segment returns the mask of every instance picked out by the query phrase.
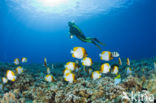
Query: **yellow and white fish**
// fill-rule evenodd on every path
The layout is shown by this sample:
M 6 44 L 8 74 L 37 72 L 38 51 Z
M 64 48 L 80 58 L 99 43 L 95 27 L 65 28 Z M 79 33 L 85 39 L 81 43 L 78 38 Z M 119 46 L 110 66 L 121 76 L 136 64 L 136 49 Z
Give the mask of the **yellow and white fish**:
M 114 78 L 114 81 L 115 85 L 119 84 L 121 82 L 121 78 L 120 74 L 118 75 Z
M 119 71 L 119 66 L 115 65 L 113 65 L 112 68 L 112 74 L 116 74 L 117 75 Z
M 84 48 L 80 47 L 74 47 L 73 50 L 71 50 L 72 57 L 79 59 L 81 59 L 87 56 L 86 50 Z
M 71 73 L 66 73 L 65 78 L 64 76 L 65 81 L 70 82 L 68 83 L 73 83 L 75 80 L 75 74 Z
M 112 52 L 112 57 L 119 57 L 120 56 L 118 52 Z
M 118 59 L 119 65 L 122 65 L 122 62 L 120 56 Z
M 23 62 L 21 63 L 27 63 L 27 58 L 26 57 L 22 57 L 21 61 Z
M 23 67 L 19 66 L 16 68 L 16 72 L 19 74 L 21 74 L 23 71 Z
M 87 57 L 86 57 L 84 58 L 82 59 L 84 60 L 81 60 L 83 66 L 88 66 L 88 67 L 92 65 L 93 63 L 91 58 Z
M 45 56 L 44 61 L 44 66 L 47 67 L 47 60 Z
M 47 67 L 47 74 L 48 74 L 52 73 L 50 71 L 50 69 L 51 68 Z
M 73 71 L 76 69 L 76 65 L 75 62 L 67 62 L 65 66 L 65 68 L 70 70 Z
M 45 76 L 45 81 L 51 82 L 54 81 L 54 77 L 51 75 L 49 74 Z
M 109 51 L 104 51 L 100 54 L 99 55 L 101 60 L 108 61 L 112 60 L 113 58 L 112 53 Z
M 101 78 L 101 74 L 100 71 L 94 71 L 93 73 L 92 71 L 92 76 L 91 76 L 93 80 L 95 80 Z
M 130 66 L 130 61 L 128 57 L 127 60 L 127 65 Z
M 8 69 L 6 75 L 8 80 L 13 81 L 17 80 L 16 79 L 15 73 L 13 71 L 9 70 Z
M 20 61 L 19 58 L 15 58 L 17 59 L 14 59 L 14 63 L 15 65 L 19 65 Z
M 2 81 L 4 85 L 5 84 L 8 83 L 8 79 L 6 77 L 2 77 Z
M 106 73 L 110 72 L 110 69 L 111 67 L 109 63 L 105 63 L 101 65 L 101 70 L 100 68 L 101 73 Z
M 71 73 L 72 71 L 71 70 L 66 68 L 63 73 L 64 73 L 64 77 L 65 77 L 67 73 Z
M 126 68 L 127 74 L 131 74 L 132 73 L 132 69 L 129 67 Z

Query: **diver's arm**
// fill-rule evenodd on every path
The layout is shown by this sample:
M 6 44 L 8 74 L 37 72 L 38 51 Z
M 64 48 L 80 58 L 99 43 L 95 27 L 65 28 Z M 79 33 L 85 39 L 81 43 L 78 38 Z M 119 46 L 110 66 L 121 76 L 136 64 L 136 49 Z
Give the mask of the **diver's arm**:
M 72 39 L 74 37 L 73 34 L 70 34 L 70 38 Z
M 70 39 L 72 39 L 74 35 L 75 34 L 71 33 L 71 29 L 70 31 L 69 29 Z

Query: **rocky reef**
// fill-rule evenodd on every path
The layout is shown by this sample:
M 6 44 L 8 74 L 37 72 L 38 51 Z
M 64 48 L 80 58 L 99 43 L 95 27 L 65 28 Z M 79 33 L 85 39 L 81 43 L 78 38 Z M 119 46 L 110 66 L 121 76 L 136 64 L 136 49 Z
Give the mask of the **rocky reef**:
M 6 83 L 2 89 L 1 87 L 0 96 L 0 102 L 3 103 L 142 103 L 154 103 L 154 100 L 156 100 L 156 75 L 153 63 L 156 61 L 156 57 L 152 58 L 140 60 L 131 61 L 132 63 L 131 67 L 133 68 L 133 73 L 130 75 L 126 75 L 125 70 L 124 71 L 123 66 L 120 72 L 122 76 L 122 81 L 120 84 L 116 85 L 114 83 L 114 78 L 108 75 L 103 75 L 102 78 L 96 80 L 92 80 L 90 76 L 91 75 L 85 75 L 84 77 L 82 73 L 80 77 L 78 77 L 74 83 L 68 83 L 64 81 L 62 72 L 64 68 L 62 64 L 56 65 L 54 66 L 56 67 L 52 72 L 56 79 L 56 81 L 52 82 L 46 82 L 44 79 L 45 74 L 46 70 L 43 66 L 34 64 L 28 65 L 27 65 L 23 68 L 27 69 L 22 73 L 23 74 L 17 75 L 17 78 L 15 82 L 10 82 Z M 11 64 L 7 64 L 1 63 L 0 66 L 1 75 L 4 75 L 5 71 L 10 68 Z M 99 70 L 99 62 L 94 65 L 95 70 Z M 134 97 L 131 97 L 133 93 Z

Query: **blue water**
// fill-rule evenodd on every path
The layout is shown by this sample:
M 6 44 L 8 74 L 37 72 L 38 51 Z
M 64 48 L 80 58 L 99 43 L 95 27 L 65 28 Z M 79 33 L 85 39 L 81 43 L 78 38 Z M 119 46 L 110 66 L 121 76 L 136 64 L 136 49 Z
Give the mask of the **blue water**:
M 87 50 L 88 56 L 92 58 L 94 62 L 95 61 L 100 61 L 99 54 L 101 52 L 97 47 L 92 44 L 88 43 L 84 43 L 79 40 L 75 37 L 72 39 L 69 38 L 68 27 L 67 22 L 73 20 L 79 26 L 86 36 L 93 37 L 97 38 L 107 46 L 102 47 L 103 50 L 116 51 L 120 53 L 121 57 L 128 57 L 134 59 L 146 58 L 149 57 L 156 56 L 156 11 L 155 13 L 156 8 L 156 4 L 155 0 L 144 0 L 137 2 L 135 2 L 128 7 L 118 8 L 111 10 L 107 13 L 102 12 L 100 13 L 90 15 L 92 16 L 85 15 L 79 16 L 75 16 L 68 18 L 59 16 L 54 20 L 49 17 L 42 16 L 38 15 L 37 19 L 30 17 L 29 13 L 14 12 L 10 10 L 6 2 L 2 0 L 0 3 L 0 61 L 9 62 L 13 62 L 13 59 L 18 57 L 19 58 L 23 57 L 23 56 L 28 58 L 29 62 L 36 62 L 40 63 L 43 62 L 43 58 L 47 56 L 48 62 L 64 62 L 74 60 L 71 56 L 70 51 L 73 47 L 79 46 L 83 47 Z

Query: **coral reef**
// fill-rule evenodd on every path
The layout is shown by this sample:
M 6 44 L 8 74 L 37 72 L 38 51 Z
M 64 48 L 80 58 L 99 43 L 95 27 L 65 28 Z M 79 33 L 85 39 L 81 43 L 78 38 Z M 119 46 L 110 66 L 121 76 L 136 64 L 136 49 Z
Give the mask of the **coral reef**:
M 135 93 L 133 94 L 137 96 L 136 97 L 141 95 L 146 96 L 149 98 L 152 98 L 152 97 L 149 96 L 153 96 L 153 99 L 153 100 L 156 99 L 156 85 L 155 87 L 156 81 L 156 74 L 150 74 L 152 75 L 148 78 L 147 78 L 144 76 L 140 77 L 142 78 L 134 77 L 131 76 L 124 80 L 122 84 L 119 85 L 125 89 L 127 94 L 129 94 L 130 97 L 131 94 L 129 93 Z M 145 100 L 142 100 L 143 103 L 143 101 L 149 103 L 153 103 L 154 101 L 150 100 L 152 101 Z M 129 101 L 132 102 L 134 101 Z
M 2 86 L 4 87 L 0 92 L 0 103 L 129 103 L 133 102 L 134 103 L 138 103 L 138 99 L 139 99 L 141 95 L 151 97 L 151 99 L 153 95 L 155 100 L 156 98 L 156 74 L 154 71 L 155 69 L 153 65 L 154 61 L 156 61 L 156 58 L 151 58 L 149 59 L 145 59 L 138 61 L 131 61 L 131 66 L 133 73 L 130 75 L 126 75 L 125 68 L 125 62 L 123 62 L 123 66 L 120 67 L 119 74 L 120 72 L 122 79 L 121 77 L 122 82 L 117 85 L 114 84 L 114 76 L 116 75 L 106 74 L 102 75 L 102 78 L 96 80 L 92 80 L 90 75 L 86 73 L 82 72 L 80 72 L 79 76 L 76 77 L 76 81 L 73 83 L 68 83 L 64 81 L 63 76 L 63 72 L 64 66 L 62 63 L 58 64 L 56 64 L 54 70 L 53 68 L 52 73 L 56 79 L 56 81 L 54 82 L 45 82 L 44 78 L 46 74 L 46 70 L 42 65 L 34 64 L 25 65 L 24 68 L 25 68 L 23 73 L 17 75 L 17 78 L 15 82 L 11 82 L 11 81 L 4 85 Z M 1 77 L 3 76 L 7 69 L 14 68 L 11 64 L 0 63 Z M 99 70 L 100 66 L 103 63 L 95 63 L 93 66 L 93 70 Z M 148 103 L 154 103 L 154 101 L 144 99 L 139 102 Z M 132 96 L 132 92 L 134 96 L 135 94 L 135 100 Z M 123 98 L 126 94 L 128 98 Z
M 25 103 L 25 99 L 24 98 L 20 98 L 19 94 L 20 96 L 19 92 L 20 94 L 19 90 L 15 89 L 14 91 L 11 91 L 4 94 L 3 98 L 0 98 L 0 102 L 3 103 Z
M 33 85 L 34 81 L 34 78 L 29 74 L 20 74 L 19 76 L 18 74 L 16 81 L 12 83 L 13 84 L 9 87 L 15 89 L 19 89 L 21 91 L 28 90 L 29 87 Z
M 145 79 L 145 80 L 142 85 L 144 89 L 145 87 L 150 93 L 154 95 L 154 96 L 156 100 L 156 74 L 151 74 L 150 78 L 149 79 Z
M 66 84 L 62 82 L 52 83 L 54 84 L 49 84 L 49 85 L 47 88 L 45 85 L 43 89 L 43 87 L 39 87 L 30 89 L 29 93 L 25 93 L 25 94 L 29 94 L 33 97 L 34 103 L 42 102 L 49 103 L 87 103 L 92 102 L 96 103 L 99 101 L 105 101 L 106 99 L 110 101 L 120 101 L 121 99 L 116 100 L 117 97 L 121 95 L 124 90 L 121 86 L 117 86 L 113 83 L 114 81 L 110 78 L 109 78 L 105 77 L 107 78 L 102 78 L 98 80 L 94 81 L 90 80 L 86 80 L 83 78 L 79 78 L 75 84 Z
M 126 88 L 124 89 L 128 92 L 131 91 L 135 91 L 136 92 L 141 91 L 142 87 L 141 83 L 138 83 L 137 79 L 138 81 L 138 78 L 131 76 L 129 76 L 129 77 L 123 80 L 122 84 L 119 85 L 124 88 Z

